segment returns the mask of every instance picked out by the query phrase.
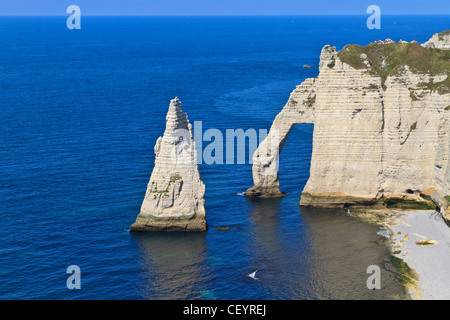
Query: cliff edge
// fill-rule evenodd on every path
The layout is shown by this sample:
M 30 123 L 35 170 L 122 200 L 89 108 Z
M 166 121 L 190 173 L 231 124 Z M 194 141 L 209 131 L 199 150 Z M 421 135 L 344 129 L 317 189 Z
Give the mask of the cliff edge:
M 426 42 L 421 46 L 435 48 L 439 49 L 450 50 L 450 30 L 446 30 L 435 34 Z
M 372 43 L 366 46 L 347 45 L 340 52 L 327 44 L 321 51 L 318 77 L 307 79 L 292 92 L 285 106 L 275 119 L 267 137 L 259 146 L 253 157 L 253 174 L 254 186 L 246 191 L 246 196 L 277 197 L 285 195 L 279 190 L 278 165 L 279 154 L 293 126 L 300 123 L 314 123 L 310 177 L 301 195 L 300 206 L 339 207 L 365 205 L 382 205 L 390 207 L 408 207 L 430 209 L 438 206 L 445 215 L 450 199 L 450 167 L 449 163 L 450 131 L 450 51 L 437 48 L 437 45 L 419 45 L 416 41 L 409 43 Z

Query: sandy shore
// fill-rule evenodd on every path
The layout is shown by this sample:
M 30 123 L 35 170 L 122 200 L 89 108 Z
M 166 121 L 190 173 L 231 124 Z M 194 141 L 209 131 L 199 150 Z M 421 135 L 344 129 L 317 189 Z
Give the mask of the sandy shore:
M 419 278 L 416 282 L 418 288 L 408 287 L 412 298 L 428 300 L 433 299 L 450 299 L 450 229 L 443 220 L 440 214 L 434 211 L 394 211 L 395 215 L 386 222 L 386 227 L 390 230 L 392 250 L 396 256 L 402 259 L 417 273 Z

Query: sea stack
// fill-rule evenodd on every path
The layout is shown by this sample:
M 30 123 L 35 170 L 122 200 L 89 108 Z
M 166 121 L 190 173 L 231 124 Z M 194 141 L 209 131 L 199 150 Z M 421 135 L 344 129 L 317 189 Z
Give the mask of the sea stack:
M 166 117 L 166 127 L 163 137 L 159 137 L 154 148 L 155 154 L 155 164 L 140 211 L 135 223 L 131 226 L 130 231 L 206 231 L 207 227 L 204 202 L 205 196 L 205 187 L 198 169 L 196 148 L 193 136 L 192 127 L 185 112 L 183 112 L 179 99 L 177 97 L 170 102 L 169 110 Z
M 432 209 L 438 207 L 450 222 L 450 213 L 448 209 L 450 202 L 450 64 L 447 50 L 449 30 L 433 36 L 434 40 L 422 46 L 417 43 L 404 43 L 388 41 L 373 43 L 366 46 L 348 45 L 339 51 L 327 44 L 321 51 L 318 77 L 307 79 L 292 92 L 285 106 L 276 117 L 268 135 L 253 156 L 253 172 L 254 186 L 245 193 L 251 197 L 280 197 L 284 195 L 279 189 L 278 165 L 279 155 L 293 126 L 302 123 L 314 123 L 313 146 L 309 179 L 302 192 L 300 206 L 332 208 L 354 206 L 369 206 L 406 207 Z

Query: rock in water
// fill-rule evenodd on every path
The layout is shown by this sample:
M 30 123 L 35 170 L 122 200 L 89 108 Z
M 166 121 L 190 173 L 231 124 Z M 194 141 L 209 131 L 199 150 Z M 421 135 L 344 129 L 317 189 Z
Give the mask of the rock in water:
M 131 226 L 130 231 L 206 231 L 207 227 L 204 202 L 205 194 L 205 187 L 201 178 L 197 162 L 197 154 L 191 125 L 186 114 L 182 110 L 180 101 L 176 98 L 170 101 L 169 110 L 166 117 L 166 128 L 163 137 L 159 137 L 154 148 L 155 154 L 155 164 L 141 209 L 135 223 Z
M 432 200 L 441 210 L 445 209 L 444 197 L 450 197 L 450 65 L 447 50 L 423 47 L 416 43 L 390 43 L 384 44 L 372 43 L 365 47 L 354 45 L 345 46 L 339 53 L 334 47 L 325 46 L 321 53 L 318 77 L 307 79 L 292 92 L 285 106 L 275 119 L 266 138 L 259 146 L 253 157 L 253 174 L 254 186 L 245 192 L 247 196 L 260 197 L 280 197 L 284 195 L 279 189 L 278 162 L 280 152 L 293 126 L 300 123 L 314 123 L 313 146 L 309 179 L 301 195 L 300 205 L 331 208 L 355 205 L 386 205 L 392 207 L 399 205 L 433 208 Z M 439 34 L 444 42 L 447 31 Z

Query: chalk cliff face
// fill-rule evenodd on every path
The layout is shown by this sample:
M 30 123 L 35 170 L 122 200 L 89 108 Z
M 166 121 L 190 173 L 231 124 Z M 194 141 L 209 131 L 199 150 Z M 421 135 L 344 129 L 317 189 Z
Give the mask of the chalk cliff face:
M 391 44 L 371 44 L 366 47 L 351 45 L 339 52 L 333 47 L 325 46 L 321 52 L 318 78 L 307 79 L 292 92 L 286 105 L 274 120 L 267 138 L 259 146 L 253 157 L 253 172 L 254 186 L 245 192 L 247 196 L 271 197 L 283 196 L 279 189 L 277 163 L 279 153 L 272 150 L 274 145 L 281 150 L 293 126 L 300 123 L 314 123 L 314 129 L 310 177 L 302 193 L 300 206 L 339 207 L 355 205 L 390 204 L 401 201 L 409 203 L 416 202 L 427 205 L 432 198 L 441 209 L 445 207 L 445 196 L 450 194 L 450 169 L 449 160 L 450 138 L 450 88 L 448 51 L 421 47 L 416 43 L 395 43 Z
M 198 167 L 196 149 L 191 125 L 186 114 L 182 110 L 180 101 L 176 98 L 170 101 L 169 110 L 166 117 L 166 127 L 163 137 L 159 137 L 155 146 L 155 164 L 141 209 L 135 223 L 131 226 L 130 231 L 205 231 L 207 227 L 204 202 L 205 192 L 205 187 L 202 181 Z
M 424 42 L 424 46 L 434 48 L 448 50 L 450 50 L 450 30 L 446 30 L 439 33 L 434 34 L 425 44 Z

